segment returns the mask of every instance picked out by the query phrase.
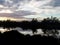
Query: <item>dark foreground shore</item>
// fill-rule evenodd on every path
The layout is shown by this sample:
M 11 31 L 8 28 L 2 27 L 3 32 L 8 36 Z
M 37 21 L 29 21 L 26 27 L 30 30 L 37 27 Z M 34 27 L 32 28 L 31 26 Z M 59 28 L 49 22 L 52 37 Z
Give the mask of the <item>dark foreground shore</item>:
M 22 34 L 17 31 L 8 31 L 10 32 L 6 32 L 2 34 L 1 32 L 0 35 L 0 45 L 1 43 L 4 44 L 4 43 L 9 44 L 14 43 L 14 44 L 18 43 L 16 44 L 28 44 L 28 45 L 33 43 L 34 44 L 40 44 L 38 45 L 42 44 L 40 45 L 45 44 L 49 44 L 47 45 L 51 44 L 49 45 L 55 44 L 59 44 L 60 43 L 60 39 L 55 38 L 51 36 L 45 37 L 47 36 L 35 35 L 34 36 L 26 35 L 26 36 Z

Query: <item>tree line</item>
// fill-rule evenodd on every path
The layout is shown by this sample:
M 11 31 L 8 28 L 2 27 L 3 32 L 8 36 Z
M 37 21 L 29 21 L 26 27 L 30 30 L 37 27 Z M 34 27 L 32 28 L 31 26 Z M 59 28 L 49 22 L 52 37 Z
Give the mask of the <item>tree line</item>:
M 30 29 L 34 32 L 32 33 L 37 32 L 37 29 L 42 29 L 42 30 L 46 35 L 47 31 L 51 31 L 53 33 L 57 33 L 58 35 L 58 31 L 56 30 L 60 30 L 60 20 L 58 18 L 54 17 L 51 16 L 51 18 L 47 17 L 49 18 L 45 18 L 41 21 L 37 21 L 39 20 L 33 18 L 31 21 L 22 21 L 20 22 L 8 20 L 6 21 L 0 21 L 0 27 L 6 28 L 11 29 L 9 28 L 14 28 L 19 27 L 23 29 L 24 30 Z
M 51 36 L 45 37 L 47 36 L 35 35 L 31 36 L 27 35 L 26 36 L 22 34 L 15 30 L 13 31 L 14 30 L 7 32 L 2 33 L 4 34 L 0 33 L 0 41 L 1 43 L 0 44 L 48 44 L 46 45 L 52 44 L 50 45 L 54 44 L 52 45 L 56 44 L 60 44 L 60 38 L 58 41 L 58 39 Z

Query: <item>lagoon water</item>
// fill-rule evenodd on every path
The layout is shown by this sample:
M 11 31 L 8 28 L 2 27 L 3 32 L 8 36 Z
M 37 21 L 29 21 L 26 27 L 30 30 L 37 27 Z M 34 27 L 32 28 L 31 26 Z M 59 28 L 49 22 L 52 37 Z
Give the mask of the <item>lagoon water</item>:
M 0 27 L 0 32 L 3 33 L 7 31 L 16 30 L 20 33 L 24 34 L 25 35 L 30 34 L 28 35 L 33 36 L 35 34 L 36 35 L 40 34 L 41 35 L 43 36 L 44 34 L 42 31 L 42 29 L 37 29 L 37 34 L 36 32 L 33 34 L 34 33 L 30 30 L 32 29 L 24 30 L 23 29 L 18 27 L 14 28 L 7 29 L 6 27 L 5 29 L 2 27 Z M 54 37 L 60 38 L 60 30 L 58 30 L 59 34 L 56 34 Z M 47 36 L 46 34 L 45 36 Z M 51 37 L 51 34 L 50 35 Z
M 0 27 L 0 32 L 3 33 L 7 31 L 16 30 L 21 33 L 25 35 L 28 34 L 33 35 L 32 31 L 30 30 L 32 29 L 23 30 L 23 29 L 18 27 L 14 28 L 7 29 L 6 27 L 5 29 L 2 27 Z M 42 34 L 43 33 L 41 29 L 37 29 L 37 33 L 34 34 Z

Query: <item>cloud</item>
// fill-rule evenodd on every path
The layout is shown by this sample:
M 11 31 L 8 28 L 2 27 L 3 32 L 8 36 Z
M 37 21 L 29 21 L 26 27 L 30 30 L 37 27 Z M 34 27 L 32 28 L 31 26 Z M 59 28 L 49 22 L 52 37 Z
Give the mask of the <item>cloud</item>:
M 59 14 L 60 14 L 60 7 L 59 6 L 60 6 L 60 3 L 59 3 L 60 1 L 59 0 L 2 0 L 0 2 L 2 2 L 2 3 L 0 3 L 0 16 L 2 16 L 2 17 L 5 16 L 6 17 L 20 18 L 25 16 L 26 19 L 27 17 L 30 18 L 30 16 L 32 16 L 33 15 L 33 18 L 36 17 L 38 18 L 39 17 L 57 16 L 58 18 Z M 12 13 L 10 13 L 11 11 Z M 5 12 L 5 11 L 7 11 Z M 7 12 L 7 13 L 6 12 Z
M 0 5 L 3 5 L 5 1 L 6 0 L 0 0 Z
M 0 4 L 6 6 L 11 7 L 15 5 L 17 5 L 17 6 L 21 4 L 22 3 L 27 3 L 31 1 L 32 0 L 0 0 Z
M 22 10 L 18 11 L 15 11 L 14 13 L 21 16 L 28 15 L 34 15 L 38 13 L 29 11 Z
M 44 0 L 34 0 L 37 1 L 46 1 Z
M 35 15 L 37 13 L 33 12 L 27 11 L 22 10 L 13 12 L 10 10 L 2 10 L 0 13 L 0 17 L 7 17 L 18 18 L 23 18 L 23 16 L 28 15 Z
M 50 3 L 49 3 L 45 5 L 56 7 L 60 7 L 60 0 L 51 0 Z
M 55 7 L 60 7 L 60 0 L 53 0 L 50 5 L 54 6 Z
M 14 13 L 10 10 L 1 10 L 0 13 Z

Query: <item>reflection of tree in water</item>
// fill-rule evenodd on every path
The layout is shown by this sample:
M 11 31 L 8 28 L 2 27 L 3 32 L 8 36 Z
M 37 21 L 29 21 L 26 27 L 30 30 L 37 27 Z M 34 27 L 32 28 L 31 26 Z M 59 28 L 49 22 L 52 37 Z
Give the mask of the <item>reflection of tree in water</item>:
M 52 18 L 47 18 L 43 20 L 42 21 L 42 30 L 44 33 L 45 34 L 49 34 L 47 35 L 51 34 L 56 35 L 54 34 L 59 34 L 58 30 L 60 29 L 59 25 L 60 27 L 59 23 L 60 25 L 60 21 L 55 17 L 50 17 Z
M 59 20 L 55 17 L 50 16 L 52 17 L 50 18 L 46 18 L 39 22 L 38 21 L 37 19 L 32 19 L 32 21 L 23 21 L 19 22 L 7 20 L 8 21 L 0 21 L 0 27 L 6 28 L 10 30 L 10 28 L 14 28 L 19 27 L 23 29 L 23 31 L 26 30 L 30 29 L 34 32 L 32 33 L 37 32 L 37 29 L 43 29 L 41 30 L 45 33 L 44 34 L 50 35 L 51 34 L 56 35 L 54 34 L 58 34 L 58 30 L 60 30 L 60 20 Z
M 45 34 L 49 36 L 54 36 L 55 35 L 56 37 L 56 34 L 59 34 L 58 30 L 54 31 L 56 30 L 42 30 L 44 33 Z

